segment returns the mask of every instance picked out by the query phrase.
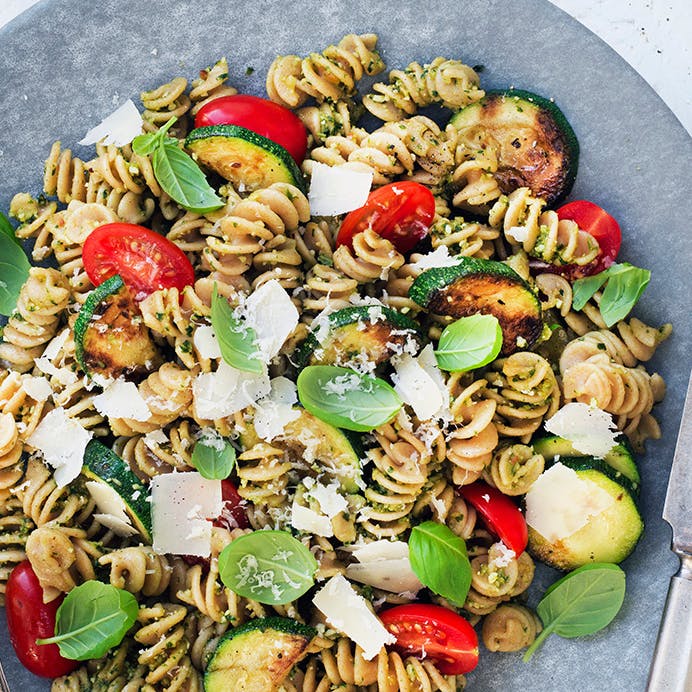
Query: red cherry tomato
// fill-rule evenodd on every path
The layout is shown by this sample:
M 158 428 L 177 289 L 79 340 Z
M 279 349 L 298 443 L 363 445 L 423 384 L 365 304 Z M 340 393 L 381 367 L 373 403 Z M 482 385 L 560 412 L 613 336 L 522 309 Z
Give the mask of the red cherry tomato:
M 444 607 L 430 604 L 409 604 L 394 607 L 379 613 L 379 617 L 388 631 L 396 636 L 397 640 L 395 647 L 408 655 L 430 658 L 444 675 L 455 675 L 467 673 L 475 668 L 479 660 L 478 638 L 472 626 L 463 617 Z
M 301 120 L 292 112 L 284 107 L 269 100 L 250 95 L 238 94 L 216 98 L 204 105 L 198 112 L 195 118 L 195 127 L 227 124 L 240 126 L 253 131 L 285 148 L 298 164 L 302 163 L 307 149 L 307 131 Z
M 243 505 L 244 501 L 238 493 L 237 489 L 231 481 L 227 480 L 221 480 L 221 486 L 223 507 L 221 515 L 212 523 L 216 526 L 230 530 L 237 528 L 248 528 L 249 524 L 247 516 Z
M 159 289 L 175 287 L 180 290 L 194 282 L 194 269 L 184 252 L 164 237 L 153 231 L 138 225 L 123 223 L 113 223 L 98 227 L 87 238 L 83 247 L 83 260 L 85 269 L 93 285 L 99 285 L 115 274 L 119 274 L 127 286 L 134 290 L 136 299 L 141 299 Z
M 347 244 L 350 248 L 354 236 L 370 227 L 382 237 L 390 240 L 401 254 L 410 252 L 420 240 L 426 236 L 435 214 L 435 201 L 432 192 L 424 185 L 411 181 L 405 181 L 385 185 L 371 192 L 365 205 L 350 212 L 343 221 L 336 239 L 337 246 Z
M 79 662 L 63 658 L 60 654 L 57 644 L 37 645 L 36 639 L 53 637 L 55 633 L 56 612 L 63 599 L 59 598 L 49 603 L 43 603 L 43 591 L 29 561 L 25 560 L 17 565 L 11 573 L 6 585 L 6 617 L 10 640 L 19 660 L 30 672 L 41 677 L 52 678 L 66 674 L 77 668 Z
M 581 266 L 571 264 L 555 267 L 556 272 L 567 275 L 573 279 L 598 273 L 604 270 L 614 262 L 620 249 L 622 237 L 619 225 L 615 219 L 598 205 L 586 200 L 575 200 L 564 205 L 556 210 L 559 220 L 565 219 L 574 221 L 582 231 L 587 232 L 598 242 L 601 252 L 598 257 L 587 265 Z
M 528 542 L 528 531 L 524 517 L 515 503 L 507 496 L 482 481 L 478 481 L 469 485 L 461 486 L 458 490 L 465 499 L 472 504 L 484 520 L 490 530 L 498 536 L 502 542 L 518 556 L 525 550 Z

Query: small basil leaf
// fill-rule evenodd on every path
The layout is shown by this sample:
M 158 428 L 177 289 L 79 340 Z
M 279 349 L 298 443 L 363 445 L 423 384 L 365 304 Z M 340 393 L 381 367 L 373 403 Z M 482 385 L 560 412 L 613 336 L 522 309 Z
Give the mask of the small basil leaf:
M 216 194 L 199 167 L 190 156 L 180 149 L 176 140 L 169 138 L 161 140 L 153 153 L 152 164 L 157 181 L 168 195 L 182 206 L 191 211 L 202 214 L 222 207 L 224 203 Z
M 297 386 L 299 399 L 304 408 L 318 418 L 335 426 L 358 432 L 367 432 L 391 420 L 401 408 L 402 401 L 391 386 L 382 379 L 358 373 L 350 369 L 336 366 L 308 366 L 301 371 L 297 380 Z
M 194 447 L 191 459 L 192 466 L 197 469 L 204 478 L 222 480 L 227 478 L 233 470 L 236 460 L 236 452 L 232 445 L 212 428 L 207 428 L 197 441 Z
M 528 661 L 546 638 L 553 633 L 565 638 L 572 638 L 592 634 L 606 627 L 614 618 L 621 608 L 625 594 L 625 574 L 621 568 L 612 563 L 593 563 L 581 567 L 566 575 L 547 589 L 537 608 L 537 612 L 543 623 L 544 629 L 525 653 L 523 661 Z
M 218 295 L 216 286 L 212 295 L 211 316 L 212 327 L 218 339 L 223 359 L 231 366 L 243 371 L 261 374 L 264 370 L 264 365 L 259 356 L 256 341 L 256 335 L 253 329 L 242 324 L 235 316 L 226 299 Z
M 426 521 L 412 529 L 408 542 L 410 563 L 413 571 L 421 582 L 432 591 L 460 607 L 464 605 L 471 583 L 471 567 L 464 540 L 455 534 L 445 525 L 432 521 Z
M 627 316 L 639 299 L 650 281 L 651 271 L 627 264 L 625 269 L 614 274 L 608 278 L 599 306 L 601 314 L 606 325 L 610 327 Z
M 159 144 L 161 137 L 160 132 L 152 133 L 140 135 L 136 136 L 133 140 L 132 145 L 133 152 L 141 156 L 147 156 L 153 153 Z
M 484 366 L 496 358 L 502 348 L 502 332 L 499 322 L 494 315 L 477 314 L 461 318 L 446 327 L 442 333 L 439 340 L 438 349 L 435 354 L 439 367 L 449 372 L 464 372 Z
M 126 591 L 98 581 L 90 580 L 71 590 L 56 612 L 55 636 L 48 639 L 37 639 L 38 644 L 57 643 L 62 657 L 74 660 L 83 660 L 99 658 L 109 650 L 120 643 L 137 618 L 138 610 L 137 601 L 133 595 Z
M 597 274 L 576 280 L 573 285 L 572 290 L 572 307 L 576 310 L 581 310 L 592 296 L 600 289 L 607 280 L 612 267 Z
M 20 291 L 25 282 L 28 278 L 31 265 L 22 247 L 19 242 L 9 221 L 4 215 L 0 213 L 0 314 L 10 316 L 15 310 Z
M 236 538 L 223 549 L 218 558 L 219 573 L 222 581 L 226 586 L 239 595 L 268 605 L 282 605 L 297 599 L 312 587 L 318 565 L 310 550 L 288 532 L 276 530 L 264 530 L 253 532 Z

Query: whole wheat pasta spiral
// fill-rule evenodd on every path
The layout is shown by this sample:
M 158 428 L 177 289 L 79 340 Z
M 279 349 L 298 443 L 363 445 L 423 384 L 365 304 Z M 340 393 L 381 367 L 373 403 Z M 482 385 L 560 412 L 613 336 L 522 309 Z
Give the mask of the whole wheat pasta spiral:
M 10 216 L 16 219 L 20 224 L 15 230 L 16 237 L 21 239 L 33 238 L 34 242 L 31 252 L 31 256 L 34 261 L 40 261 L 48 257 L 52 253 L 51 245 L 52 233 L 48 223 L 56 213 L 58 206 L 56 202 L 43 199 L 37 200 L 27 193 L 16 193 L 10 203 Z
M 355 116 L 356 107 L 352 100 L 345 99 L 334 102 L 326 101 L 314 106 L 305 106 L 297 110 L 296 114 L 307 129 L 313 145 L 318 145 L 323 143 L 328 136 L 340 135 L 349 136 Z
M 25 372 L 32 367 L 34 359 L 40 356 L 45 346 L 56 334 L 61 313 L 67 308 L 70 296 L 70 291 L 65 277 L 55 269 L 31 267 L 28 279 L 21 289 L 17 303 L 16 313 L 11 316 L 4 328 L 0 345 L 0 365 L 5 364 L 12 367 L 16 372 Z
M 496 450 L 489 465 L 484 472 L 484 478 L 506 495 L 514 496 L 526 494 L 533 483 L 544 470 L 545 461 L 542 455 L 534 453 L 533 448 L 527 445 L 515 444 Z
M 354 236 L 351 249 L 346 245 L 339 246 L 334 253 L 333 257 L 334 267 L 360 283 L 364 283 L 386 277 L 389 269 L 397 269 L 403 265 L 404 261 L 403 255 L 399 253 L 390 241 L 381 237 L 371 229 L 367 229 Z
M 471 583 L 476 592 L 492 598 L 500 598 L 508 595 L 513 589 L 519 577 L 519 570 L 517 558 L 513 556 L 500 561 L 503 556 L 496 545 L 492 545 L 487 553 L 474 557 L 471 562 L 472 575 Z
M 508 195 L 503 195 L 494 203 L 489 212 L 488 222 L 491 227 L 499 229 L 506 235 L 514 229 L 519 229 L 526 238 L 523 242 L 524 249 L 529 252 L 533 249 L 540 232 L 540 219 L 545 203 L 544 199 L 533 196 L 530 189 L 526 187 L 519 187 Z
M 422 65 L 414 61 L 402 70 L 392 70 L 389 75 L 389 84 L 380 82 L 373 85 L 372 92 L 363 97 L 363 104 L 367 110 L 380 119 L 385 121 L 400 120 L 416 113 L 418 109 L 438 102 L 446 108 L 457 110 L 482 98 L 485 94 L 479 87 L 479 78 L 474 70 L 460 61 L 437 57 L 431 63 Z
M 238 455 L 238 476 L 240 480 L 239 495 L 257 505 L 274 507 L 284 504 L 287 500 L 285 490 L 288 483 L 288 473 L 292 466 L 283 449 L 264 442 L 260 442 Z
M 23 447 L 14 417 L 8 413 L 0 413 L 0 493 L 17 484 L 24 474 L 23 464 L 20 463 Z
M 374 33 L 361 35 L 350 34 L 343 37 L 337 45 L 330 46 L 321 53 L 312 53 L 304 59 L 294 55 L 280 56 L 275 59 L 269 68 L 266 81 L 266 88 L 270 99 L 288 108 L 295 108 L 303 105 L 308 98 L 313 97 L 319 102 L 326 100 L 335 101 L 342 100 L 354 94 L 357 82 L 365 75 L 374 75 L 384 70 L 384 65 L 376 49 L 377 37 Z
M 496 152 L 491 148 L 479 148 L 471 144 L 465 145 L 457 143 L 454 156 L 454 170 L 451 175 L 451 182 L 454 192 L 452 202 L 453 206 L 477 213 L 485 213 L 494 202 L 500 198 L 502 193 L 495 175 L 498 169 L 498 162 Z
M 6 490 L 0 490 L 0 606 L 5 606 L 5 591 L 7 580 L 14 567 L 25 559 L 25 546 L 27 537 L 32 527 L 32 522 L 22 510 L 21 502 Z
M 205 105 L 215 99 L 220 97 L 233 95 L 237 93 L 237 89 L 227 84 L 228 76 L 228 63 L 226 57 L 221 57 L 213 66 L 205 68 L 199 72 L 199 76 L 191 82 L 191 89 L 189 93 L 189 98 L 193 105 L 189 113 L 194 116 Z
M 180 119 L 187 113 L 191 106 L 190 98 L 185 92 L 187 88 L 187 80 L 182 77 L 176 77 L 169 82 L 149 91 L 142 92 L 140 96 L 142 104 L 145 109 L 142 115 L 144 122 L 144 129 L 151 132 L 157 130 L 174 117 Z
M 495 252 L 493 243 L 499 236 L 499 231 L 479 222 L 470 222 L 461 217 L 448 218 L 439 216 L 430 227 L 430 235 L 433 248 L 444 246 L 448 248 L 449 254 L 487 259 L 491 259 Z
M 285 289 L 289 290 L 294 289 L 302 284 L 303 275 L 301 267 L 302 259 L 296 248 L 296 240 L 279 235 L 271 239 L 253 258 L 253 267 L 255 275 L 251 285 L 254 290 L 268 281 L 275 280 Z
M 88 179 L 88 172 L 84 161 L 76 157 L 73 157 L 70 149 L 61 150 L 61 141 L 55 141 L 52 146 L 48 157 L 44 165 L 44 173 L 43 188 L 46 195 L 50 197 L 55 196 L 60 202 L 67 204 L 73 199 L 85 201 L 86 197 L 86 183 Z
M 170 582 L 172 569 L 166 556 L 155 553 L 152 548 L 145 546 L 132 546 L 111 551 L 100 557 L 98 561 L 99 565 L 106 566 L 110 571 L 109 579 L 111 584 L 116 587 L 134 594 L 140 594 L 145 597 L 158 596 L 167 590 Z
M 334 230 L 325 219 L 318 221 L 309 221 L 304 228 L 300 227 L 290 234 L 296 242 L 296 248 L 300 254 L 304 264 L 310 269 L 317 264 L 331 261 L 334 248 Z
M 9 414 L 14 418 L 20 439 L 24 441 L 30 436 L 40 422 L 46 406 L 46 401 L 36 401 L 27 391 L 25 387 L 26 377 L 22 377 L 16 372 L 10 371 L 3 377 L 4 372 L 0 369 L 0 413 Z
M 484 618 L 482 628 L 482 640 L 488 650 L 493 651 L 517 651 L 531 645 L 542 628 L 541 622 L 535 613 L 525 606 L 513 603 L 500 605 L 495 611 Z
M 316 263 L 306 274 L 304 286 L 305 294 L 303 301 L 304 316 L 318 314 L 327 307 L 337 309 L 349 306 L 349 297 L 355 294 L 358 283 L 356 279 L 348 276 L 336 268 Z

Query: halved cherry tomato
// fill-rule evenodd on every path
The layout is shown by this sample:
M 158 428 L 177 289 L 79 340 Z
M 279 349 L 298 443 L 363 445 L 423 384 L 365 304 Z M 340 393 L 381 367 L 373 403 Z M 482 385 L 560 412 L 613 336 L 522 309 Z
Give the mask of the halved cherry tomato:
M 489 529 L 499 537 L 502 542 L 518 556 L 525 550 L 528 542 L 528 532 L 525 519 L 516 504 L 508 497 L 495 488 L 481 481 L 462 486 L 457 490 L 467 501 L 471 503 L 482 517 Z
M 351 245 L 354 236 L 370 227 L 382 237 L 390 240 L 401 254 L 410 252 L 420 240 L 426 236 L 435 214 L 435 201 L 432 192 L 424 185 L 411 181 L 405 181 L 385 185 L 371 192 L 365 205 L 350 212 L 343 221 L 336 239 L 336 245 Z
M 216 526 L 230 530 L 236 528 L 248 528 L 249 524 L 247 516 L 243 505 L 244 501 L 239 494 L 234 484 L 230 481 L 226 479 L 221 481 L 222 502 L 223 504 L 221 515 L 212 523 Z
M 302 122 L 293 112 L 278 104 L 266 99 L 246 94 L 237 94 L 214 99 L 203 106 L 198 112 L 195 118 L 195 127 L 227 124 L 241 126 L 273 141 L 286 149 L 298 164 L 302 163 L 307 149 L 307 132 Z
M 557 272 L 567 275 L 573 279 L 598 273 L 604 270 L 614 262 L 620 249 L 622 237 L 619 225 L 611 215 L 595 203 L 585 200 L 575 200 L 564 205 L 556 210 L 559 220 L 565 219 L 574 221 L 582 231 L 589 233 L 598 243 L 601 251 L 600 255 L 586 266 L 579 266 L 571 264 L 556 267 Z
M 397 637 L 395 648 L 410 655 L 430 658 L 444 675 L 455 675 L 467 673 L 475 668 L 479 660 L 478 638 L 472 626 L 463 617 L 444 607 L 430 604 L 409 604 L 394 607 L 379 613 L 379 617 L 388 631 Z
M 43 591 L 29 561 L 25 560 L 17 565 L 12 571 L 6 585 L 6 617 L 10 640 L 19 660 L 29 671 L 38 676 L 50 678 L 61 676 L 75 670 L 80 662 L 62 658 L 57 644 L 40 645 L 36 643 L 37 639 L 54 637 L 55 632 L 56 612 L 63 599 L 62 597 L 43 604 Z
M 98 227 L 88 236 L 84 244 L 82 253 L 85 270 L 94 285 L 99 285 L 115 274 L 119 274 L 127 286 L 134 290 L 136 299 L 139 300 L 159 289 L 175 287 L 181 290 L 195 281 L 194 269 L 184 252 L 164 237 L 153 231 L 138 225 L 123 223 L 113 223 Z

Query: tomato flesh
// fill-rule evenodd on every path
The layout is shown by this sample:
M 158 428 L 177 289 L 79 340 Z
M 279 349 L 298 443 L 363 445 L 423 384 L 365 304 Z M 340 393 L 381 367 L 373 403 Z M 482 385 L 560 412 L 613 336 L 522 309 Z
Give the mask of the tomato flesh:
M 83 262 L 87 274 L 94 285 L 99 285 L 115 274 L 119 274 L 127 286 L 133 290 L 138 301 L 159 289 L 175 287 L 180 290 L 194 282 L 194 269 L 184 252 L 164 237 L 145 227 L 124 223 L 114 223 L 97 227 L 87 238 L 83 247 Z
M 435 201 L 432 192 L 425 186 L 412 181 L 405 181 L 385 185 L 371 192 L 365 205 L 352 211 L 344 218 L 336 239 L 336 246 L 345 245 L 352 247 L 353 236 L 371 227 L 378 235 L 391 241 L 399 252 L 408 253 L 427 235 L 435 213 Z
M 498 536 L 502 542 L 518 556 L 525 550 L 528 542 L 528 532 L 525 519 L 516 504 L 508 497 L 495 488 L 481 481 L 478 481 L 469 485 L 461 486 L 458 491 L 476 510 L 481 516 L 490 530 Z
M 282 106 L 264 98 L 243 94 L 237 94 L 216 98 L 204 105 L 198 112 L 195 118 L 195 127 L 218 125 L 237 125 L 253 131 L 283 147 L 299 165 L 304 160 L 307 147 L 307 131 L 301 120 L 291 111 Z
M 234 484 L 226 479 L 221 481 L 222 503 L 222 514 L 212 523 L 216 526 L 230 530 L 237 528 L 249 528 L 248 518 L 243 505 L 244 501 L 239 494 Z
M 67 659 L 61 656 L 57 644 L 38 645 L 36 639 L 53 637 L 55 633 L 56 612 L 64 597 L 43 604 L 43 591 L 29 561 L 25 560 L 17 565 L 11 573 L 6 585 L 6 617 L 10 640 L 19 660 L 30 672 L 41 677 L 52 678 L 67 674 L 78 667 L 79 662 Z
M 609 267 L 615 260 L 620 250 L 622 237 L 621 230 L 616 220 L 607 212 L 599 206 L 587 200 L 575 200 L 564 205 L 556 210 L 559 220 L 573 220 L 581 230 L 586 232 L 598 242 L 600 249 L 600 254 L 591 262 L 584 266 L 580 266 L 575 264 L 538 266 L 542 269 L 563 275 L 572 280 L 599 273 Z
M 430 604 L 409 604 L 395 607 L 379 613 L 379 617 L 388 631 L 396 636 L 397 641 L 394 647 L 406 654 L 431 659 L 444 675 L 457 675 L 467 673 L 476 667 L 479 658 L 478 637 L 472 626 L 463 617 L 444 607 Z

